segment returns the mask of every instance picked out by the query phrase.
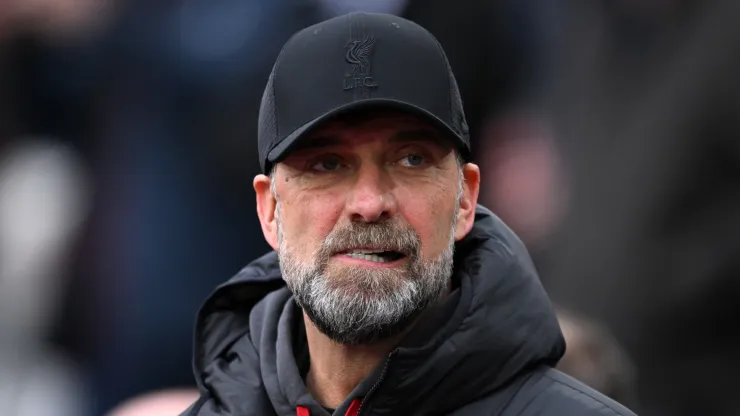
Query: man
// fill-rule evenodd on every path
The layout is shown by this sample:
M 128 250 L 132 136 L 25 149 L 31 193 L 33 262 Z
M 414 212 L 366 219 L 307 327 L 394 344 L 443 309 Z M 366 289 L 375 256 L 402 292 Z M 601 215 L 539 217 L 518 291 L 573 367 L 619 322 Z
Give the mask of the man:
M 490 212 L 477 206 L 480 171 L 470 162 L 467 127 L 457 87 L 446 57 L 435 38 L 420 26 L 396 16 L 363 13 L 340 16 L 301 30 L 286 43 L 271 73 L 260 110 L 259 151 L 263 173 L 254 179 L 258 214 L 266 240 L 276 250 L 253 262 L 212 294 L 201 310 L 196 327 L 194 369 L 201 396 L 183 416 L 266 415 L 633 415 L 629 410 L 552 368 L 564 354 L 565 344 L 555 315 L 524 247 L 514 234 Z

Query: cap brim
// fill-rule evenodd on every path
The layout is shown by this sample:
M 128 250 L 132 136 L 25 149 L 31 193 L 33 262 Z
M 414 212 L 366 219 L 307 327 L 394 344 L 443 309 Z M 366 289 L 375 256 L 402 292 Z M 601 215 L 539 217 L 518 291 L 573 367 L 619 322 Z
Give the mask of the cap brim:
M 451 136 L 454 145 L 463 153 L 463 157 L 467 159 L 467 144 L 463 137 L 435 115 L 426 110 L 411 104 L 404 102 L 390 99 L 380 98 L 371 98 L 346 104 L 329 111 L 309 122 L 303 125 L 294 131 L 272 149 L 268 154 L 267 160 L 271 164 L 278 162 L 287 155 L 295 144 L 308 133 L 323 123 L 338 116 L 363 109 L 374 108 L 385 108 L 394 109 L 413 114 L 429 122 L 433 125 Z

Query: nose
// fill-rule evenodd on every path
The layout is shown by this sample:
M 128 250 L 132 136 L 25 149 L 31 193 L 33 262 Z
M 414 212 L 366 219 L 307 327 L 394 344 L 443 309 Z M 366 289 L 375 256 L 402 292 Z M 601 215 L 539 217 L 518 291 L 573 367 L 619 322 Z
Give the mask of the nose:
M 348 198 L 348 204 L 347 208 L 350 214 L 351 220 L 372 223 L 390 218 L 396 213 L 396 201 L 391 191 L 392 187 L 391 180 L 381 167 L 374 166 L 363 166 L 357 173 L 357 178 Z

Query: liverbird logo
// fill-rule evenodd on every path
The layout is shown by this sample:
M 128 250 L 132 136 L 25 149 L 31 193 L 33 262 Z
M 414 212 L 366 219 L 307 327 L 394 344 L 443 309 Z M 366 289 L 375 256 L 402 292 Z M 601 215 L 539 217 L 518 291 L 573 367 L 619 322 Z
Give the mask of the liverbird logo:
M 348 49 L 346 56 L 346 61 L 353 65 L 352 73 L 357 73 L 364 74 L 368 73 L 370 63 L 369 61 L 369 57 L 375 42 L 374 37 L 368 37 L 361 40 L 353 40 L 347 45 Z
M 360 87 L 366 87 L 368 88 L 377 87 L 373 79 L 370 75 L 370 57 L 375 41 L 375 37 L 366 37 L 362 39 L 350 41 L 347 46 L 348 49 L 345 56 L 346 61 L 352 65 L 352 71 L 345 77 L 344 84 L 344 90 L 351 90 Z

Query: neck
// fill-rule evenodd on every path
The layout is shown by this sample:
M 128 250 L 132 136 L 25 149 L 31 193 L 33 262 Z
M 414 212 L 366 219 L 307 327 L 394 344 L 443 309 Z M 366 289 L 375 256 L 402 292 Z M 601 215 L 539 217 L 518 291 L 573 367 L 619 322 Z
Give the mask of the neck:
M 357 386 L 364 379 L 386 358 L 398 341 L 401 335 L 370 345 L 349 346 L 336 343 L 320 332 L 313 324 L 304 313 L 304 318 L 311 365 L 306 380 L 307 388 L 314 398 L 323 406 L 331 408 L 336 408 L 344 401 Z

